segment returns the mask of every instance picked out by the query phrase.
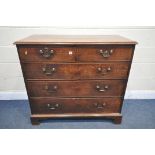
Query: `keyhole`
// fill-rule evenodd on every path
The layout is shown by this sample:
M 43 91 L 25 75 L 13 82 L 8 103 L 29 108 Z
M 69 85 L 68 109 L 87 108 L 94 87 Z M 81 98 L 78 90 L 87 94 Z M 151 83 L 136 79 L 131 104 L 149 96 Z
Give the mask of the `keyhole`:
M 27 53 L 29 52 L 25 51 L 25 55 L 29 54 Z
M 74 53 L 71 51 L 69 51 L 69 55 L 72 55 Z

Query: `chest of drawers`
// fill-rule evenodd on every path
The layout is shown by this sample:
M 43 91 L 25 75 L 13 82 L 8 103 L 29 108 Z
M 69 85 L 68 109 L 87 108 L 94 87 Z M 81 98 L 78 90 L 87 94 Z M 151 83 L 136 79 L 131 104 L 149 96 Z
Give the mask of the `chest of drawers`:
M 122 118 L 121 111 L 122 106 L 132 60 L 136 42 L 123 37 L 114 35 L 112 36 L 65 36 L 43 35 L 34 35 L 15 42 L 17 47 L 20 61 L 31 109 L 31 120 L 32 124 L 39 124 L 41 120 L 52 118 L 63 118 L 96 117 L 94 118 L 100 117 L 112 119 L 117 124 L 121 123 Z

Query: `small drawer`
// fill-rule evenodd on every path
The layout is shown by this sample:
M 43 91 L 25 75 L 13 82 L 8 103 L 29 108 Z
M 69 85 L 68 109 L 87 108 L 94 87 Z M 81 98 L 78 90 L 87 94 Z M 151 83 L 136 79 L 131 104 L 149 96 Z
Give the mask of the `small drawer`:
M 113 79 L 123 79 L 127 78 L 128 74 L 129 66 L 130 68 L 130 63 L 128 62 L 121 62 L 117 63 L 107 63 L 87 64 L 69 64 L 71 63 L 66 64 L 62 64 L 42 63 L 22 63 L 23 71 L 26 79 L 49 79 L 68 80 L 87 79 L 108 79 L 106 78 Z
M 76 48 L 70 47 L 61 47 L 45 46 L 33 46 L 35 47 L 23 46 L 22 48 L 22 46 L 18 48 L 18 51 L 20 59 L 22 62 L 33 61 L 33 62 L 36 61 L 58 62 L 72 62 L 76 61 Z
M 32 114 L 52 114 L 75 113 L 119 113 L 121 109 L 121 106 L 122 102 L 121 98 L 58 98 L 44 98 L 40 99 L 36 98 L 30 98 L 30 103 Z
M 124 93 L 125 88 L 126 84 L 126 80 L 83 80 L 79 81 L 28 81 L 26 82 L 28 90 L 29 96 L 32 97 L 75 97 L 87 97 L 104 96 L 102 97 L 109 96 L 122 96 Z
M 78 48 L 78 52 L 79 56 L 78 55 L 78 60 L 82 62 L 95 62 L 112 61 L 131 61 L 132 59 L 133 51 L 133 47 L 131 46 L 120 46 L 107 45 L 103 46 L 99 46 L 89 47 L 84 47 Z

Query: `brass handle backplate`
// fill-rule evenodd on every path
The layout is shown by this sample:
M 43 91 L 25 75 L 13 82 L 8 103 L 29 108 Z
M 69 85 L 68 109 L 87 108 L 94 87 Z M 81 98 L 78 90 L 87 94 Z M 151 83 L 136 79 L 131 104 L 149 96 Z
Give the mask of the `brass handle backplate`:
M 99 102 L 95 103 L 94 102 L 94 106 L 98 109 L 103 109 L 106 105 L 106 103 L 97 103 Z
M 46 90 L 50 93 L 52 93 L 57 92 L 58 86 L 56 85 L 50 86 L 46 85 L 45 87 L 45 91 Z
M 100 92 L 104 92 L 109 89 L 109 86 L 108 85 L 104 85 L 102 86 L 97 84 L 96 86 L 96 90 Z
M 48 109 L 53 110 L 57 110 L 55 109 L 59 108 L 60 105 L 57 103 L 55 104 L 47 104 Z
M 110 57 L 113 52 L 113 49 L 109 50 L 105 50 L 105 51 L 102 49 L 100 49 L 99 52 L 104 58 L 106 58 Z
M 97 70 L 97 71 L 103 75 L 105 75 L 109 72 L 111 71 L 111 67 L 106 68 L 102 67 L 98 67 Z
M 44 48 L 39 50 L 39 53 L 45 58 L 49 58 L 54 55 L 54 50 L 52 49 L 50 49 L 47 47 Z
M 42 68 L 42 71 L 47 75 L 52 75 L 55 71 L 56 73 L 56 68 L 51 66 L 52 65 L 46 65 L 46 66 Z

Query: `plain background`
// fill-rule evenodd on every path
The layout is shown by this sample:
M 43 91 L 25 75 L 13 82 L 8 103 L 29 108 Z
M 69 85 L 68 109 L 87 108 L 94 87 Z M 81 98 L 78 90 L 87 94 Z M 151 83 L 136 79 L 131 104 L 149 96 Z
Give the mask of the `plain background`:
M 7 0 L 3 1 L 0 1 L 0 26 L 38 26 L 67 27 L 86 27 L 84 28 L 93 27 L 114 26 L 155 26 L 154 15 L 155 14 L 154 7 L 154 1 L 152 0 L 143 1 L 135 0 L 126 1 L 122 0 L 110 0 L 106 1 L 102 0 L 76 0 L 51 0 L 37 1 L 29 0 L 25 1 L 19 0 Z M 145 154 L 154 155 L 154 145 L 155 135 L 154 130 L 146 130 L 148 131 L 140 130 L 76 130 L 25 130 L 1 130 L 0 135 L 0 147 L 1 145 L 0 153 L 4 155 L 11 154 L 25 154 L 23 155 L 32 154 L 44 154 L 48 155 L 55 154 L 63 154 L 72 155 L 87 154 L 91 155 L 95 154 L 99 155 L 108 154 L 117 154 L 122 155 L 127 154 Z

